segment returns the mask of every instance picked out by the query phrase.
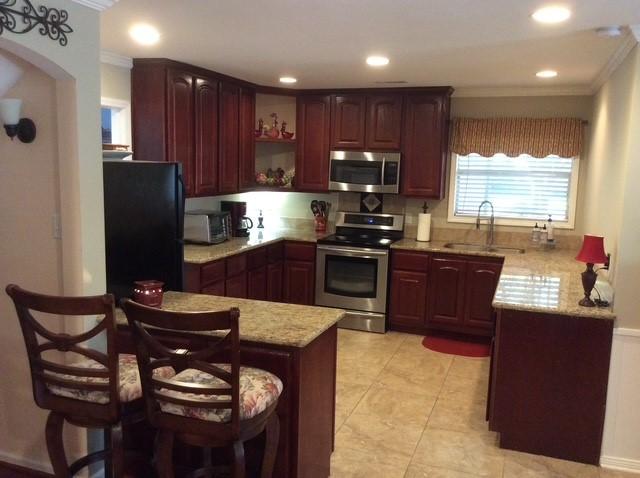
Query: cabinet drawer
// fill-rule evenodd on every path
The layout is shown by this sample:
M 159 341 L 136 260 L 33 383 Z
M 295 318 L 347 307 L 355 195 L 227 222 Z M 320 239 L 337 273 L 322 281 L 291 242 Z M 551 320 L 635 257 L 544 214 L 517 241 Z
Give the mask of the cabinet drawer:
M 293 242 L 285 242 L 285 255 L 286 259 L 291 260 L 303 261 L 310 262 L 314 262 L 315 260 L 316 245 L 311 243 Z
M 267 246 L 267 255 L 268 263 L 271 264 L 279 262 L 283 260 L 284 256 L 284 242 L 279 242 L 279 243 Z
M 255 250 L 250 251 L 246 253 L 247 258 L 246 260 L 247 264 L 247 268 L 249 271 L 257 269 L 266 265 L 267 258 L 266 253 L 266 247 L 262 247 Z
M 430 255 L 425 253 L 401 252 L 397 251 L 393 251 L 392 260 L 392 265 L 393 269 L 423 272 L 427 272 L 429 265 Z
M 202 287 L 212 283 L 220 281 L 224 281 L 225 277 L 225 261 L 223 260 L 213 262 L 204 264 L 201 268 L 201 281 Z
M 226 276 L 227 278 L 236 276 L 246 271 L 247 263 L 247 255 L 243 254 L 233 256 L 226 258 Z

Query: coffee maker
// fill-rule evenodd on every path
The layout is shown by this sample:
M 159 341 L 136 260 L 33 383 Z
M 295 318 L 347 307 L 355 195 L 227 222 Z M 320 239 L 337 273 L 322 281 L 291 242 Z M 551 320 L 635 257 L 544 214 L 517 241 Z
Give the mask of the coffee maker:
M 232 201 L 221 201 L 221 211 L 228 211 L 231 218 L 231 223 L 232 235 L 235 237 L 248 237 L 250 233 L 249 230 L 254 227 L 252 220 L 246 216 L 246 202 Z

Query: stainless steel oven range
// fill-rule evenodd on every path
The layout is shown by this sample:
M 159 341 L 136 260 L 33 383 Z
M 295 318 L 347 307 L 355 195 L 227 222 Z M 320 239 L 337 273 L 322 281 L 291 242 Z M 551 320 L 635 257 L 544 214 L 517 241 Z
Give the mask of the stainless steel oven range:
M 336 220 L 336 233 L 324 239 L 319 240 L 317 248 L 316 286 L 315 301 L 316 305 L 347 309 L 347 315 L 338 325 L 343 328 L 385 333 L 389 264 L 389 253 L 391 244 L 403 237 L 404 215 L 338 212 Z

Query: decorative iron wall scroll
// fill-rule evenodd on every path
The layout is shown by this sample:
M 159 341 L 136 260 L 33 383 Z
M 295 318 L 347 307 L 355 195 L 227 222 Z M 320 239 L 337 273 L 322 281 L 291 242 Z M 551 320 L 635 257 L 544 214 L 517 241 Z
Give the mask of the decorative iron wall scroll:
M 36 29 L 42 36 L 47 36 L 52 40 L 57 41 L 62 46 L 66 46 L 68 42 L 67 34 L 72 33 L 73 29 L 67 24 L 68 18 L 68 12 L 63 9 L 51 8 L 44 6 L 34 6 L 30 0 L 0 0 L 0 35 L 6 30 L 13 33 L 20 34 L 24 34 Z

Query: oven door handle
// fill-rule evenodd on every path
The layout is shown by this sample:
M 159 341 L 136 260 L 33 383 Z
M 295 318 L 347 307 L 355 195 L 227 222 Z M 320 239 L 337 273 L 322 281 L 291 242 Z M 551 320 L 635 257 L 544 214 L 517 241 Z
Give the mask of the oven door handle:
M 346 248 L 341 248 L 330 246 L 317 245 L 317 249 L 320 250 L 331 252 L 346 256 L 361 257 L 365 258 L 371 256 L 388 256 L 388 251 L 382 251 L 373 249 L 365 248 L 354 249 Z

